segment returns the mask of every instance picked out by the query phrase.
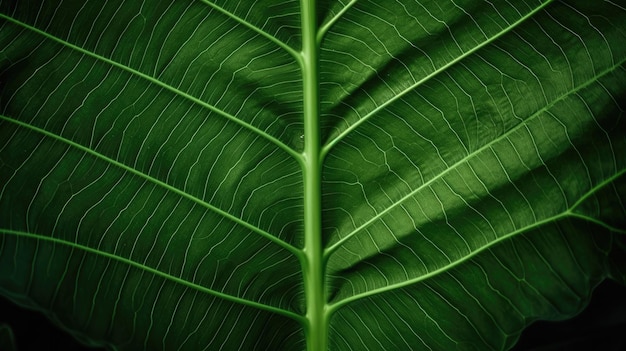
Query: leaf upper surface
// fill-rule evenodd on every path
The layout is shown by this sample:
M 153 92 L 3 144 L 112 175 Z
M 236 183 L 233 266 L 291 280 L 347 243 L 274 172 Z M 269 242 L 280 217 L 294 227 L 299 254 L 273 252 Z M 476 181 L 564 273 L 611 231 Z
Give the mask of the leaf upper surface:
M 307 278 L 312 263 L 323 271 L 329 350 L 506 350 L 513 346 L 521 331 L 534 320 L 572 317 L 585 306 L 594 287 L 608 277 L 623 282 L 626 225 L 626 123 L 624 117 L 626 86 L 626 5 L 621 1 L 391 1 L 317 1 L 317 30 L 305 31 L 301 1 L 19 1 L 1 1 L 0 13 L 0 293 L 25 306 L 42 310 L 85 343 L 117 349 L 236 350 L 294 350 L 307 348 L 310 339 Z M 303 218 L 312 195 L 305 188 L 310 172 L 304 138 L 308 107 L 319 105 L 321 184 L 323 258 L 309 262 L 306 235 L 316 235 Z M 319 47 L 319 102 L 306 92 L 307 49 L 302 45 L 306 33 L 313 33 Z

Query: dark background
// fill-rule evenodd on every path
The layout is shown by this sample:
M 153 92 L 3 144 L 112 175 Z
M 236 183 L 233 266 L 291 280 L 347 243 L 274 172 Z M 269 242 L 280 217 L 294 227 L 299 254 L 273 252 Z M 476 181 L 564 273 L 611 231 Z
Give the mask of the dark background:
M 536 322 L 524 331 L 520 340 L 513 351 L 567 351 L 571 350 L 610 351 L 626 351 L 626 287 L 611 281 L 606 281 L 597 287 L 586 310 L 574 318 L 567 321 L 557 322 Z M 97 351 L 102 349 L 87 348 L 76 341 L 69 335 L 52 324 L 40 313 L 22 309 L 0 296 L 0 325 L 5 324 L 9 325 L 14 333 L 18 351 L 40 351 L 65 350 L 72 351 L 76 350 Z

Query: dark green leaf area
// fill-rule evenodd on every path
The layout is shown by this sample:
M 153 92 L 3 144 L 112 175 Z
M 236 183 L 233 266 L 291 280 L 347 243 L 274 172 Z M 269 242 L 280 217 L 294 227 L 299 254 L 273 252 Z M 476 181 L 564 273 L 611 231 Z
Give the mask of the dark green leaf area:
M 626 228 L 626 204 L 623 199 L 626 199 L 626 172 L 622 172 L 621 175 L 608 185 L 579 204 L 574 211 L 576 215 L 582 216 L 586 218 L 594 218 L 613 228 Z
M 130 174 L 122 168 L 114 166 L 64 143 L 26 131 L 13 137 L 30 137 L 33 142 L 21 144 L 31 147 L 22 160 L 5 159 L 6 172 L 2 172 L 3 183 L 11 185 L 10 190 L 5 187 L 4 196 L 15 200 L 3 203 L 0 217 L 4 223 L 11 223 L 11 229 L 33 238 L 93 251 L 113 261 L 128 262 L 210 289 L 256 301 L 260 300 L 290 309 L 299 306 L 294 297 L 300 286 L 297 282 L 299 274 L 297 260 L 288 252 L 232 220 L 210 211 L 196 201 L 172 192 L 161 184 L 139 175 Z M 217 224 L 232 235 L 222 235 L 216 232 Z M 20 176 L 27 169 L 32 177 Z M 278 295 L 268 293 L 267 289 L 277 291 Z M 12 155 L 23 154 L 17 150 Z M 257 285 L 258 289 L 248 288 Z
M 362 299 L 347 305 L 333 318 L 332 329 L 336 349 L 348 349 L 347 341 L 358 347 L 380 343 L 380 349 L 435 350 L 502 350 L 510 348 L 527 325 L 537 319 L 560 319 L 573 316 L 586 306 L 593 288 L 602 281 L 610 252 L 616 250 L 615 254 L 624 255 L 625 251 L 614 243 L 614 239 L 600 227 L 576 220 L 559 222 L 541 227 L 497 245 L 470 258 L 461 264 L 443 270 L 407 286 Z M 367 275 L 359 278 L 367 282 Z M 529 254 L 537 259 L 528 260 Z M 511 300 L 511 296 L 524 297 Z
M 490 111 L 497 107 L 500 121 L 489 129 L 496 133 L 517 120 L 508 117 L 524 118 L 524 109 L 540 108 L 562 92 L 576 87 L 601 73 L 607 67 L 623 62 L 624 48 L 611 39 L 624 36 L 618 29 L 621 8 L 608 2 L 589 4 L 583 1 L 563 3 L 556 1 L 534 15 L 538 1 L 511 2 L 498 1 L 474 13 L 463 7 L 482 6 L 480 2 L 463 4 L 424 1 L 417 5 L 399 2 L 386 6 L 358 2 L 345 16 L 350 19 L 333 26 L 322 47 L 322 102 L 328 117 L 323 122 L 327 124 L 329 139 L 361 120 L 376 115 L 393 101 L 401 100 L 411 106 L 410 115 L 432 120 L 443 115 L 453 129 L 468 129 L 467 133 L 459 132 L 457 138 L 461 138 L 470 150 L 481 144 L 473 132 L 472 109 Z M 454 80 L 432 94 L 429 88 L 433 83 L 450 78 Z M 419 6 L 424 16 L 400 15 Z M 453 117 L 459 114 L 467 121 L 466 127 L 457 126 Z M 477 79 L 481 87 L 468 90 L 466 81 Z M 397 39 L 393 41 L 377 39 L 378 32 Z M 592 49 L 587 45 L 591 40 L 602 44 Z M 470 69 L 470 74 L 458 75 L 459 69 Z M 470 98 L 474 104 L 462 102 Z M 502 113 L 513 109 L 512 115 Z
M 202 3 L 188 4 L 182 2 L 150 4 L 143 7 L 141 3 L 127 2 L 73 2 L 63 5 L 63 11 L 58 11 L 56 2 L 21 1 L 12 9 L 3 10 L 17 21 L 3 24 L 3 35 L 12 48 L 20 48 L 22 56 L 7 58 L 13 62 L 23 62 L 24 49 L 37 50 L 27 55 L 29 64 L 38 71 L 27 81 L 42 89 L 54 89 L 54 85 L 37 85 L 43 81 L 67 82 L 69 90 L 53 91 L 59 95 L 54 100 L 69 102 L 62 107 L 73 110 L 71 104 L 94 105 L 94 115 L 115 116 L 114 109 L 123 108 L 130 116 L 146 111 L 146 104 L 154 105 L 154 111 L 161 111 L 164 106 L 180 110 L 175 115 L 185 114 L 192 106 L 210 108 L 204 114 L 217 115 L 239 121 L 287 143 L 302 131 L 300 79 L 299 68 L 292 55 L 238 21 Z M 29 31 L 46 38 L 48 43 L 42 47 L 30 38 L 21 36 L 25 25 Z M 142 96 L 142 91 L 156 88 L 169 92 L 166 96 Z M 38 99 L 55 96 L 44 90 L 38 92 Z M 120 76 L 121 72 L 130 73 L 132 77 Z M 10 80 L 14 85 L 24 82 Z M 124 104 L 124 100 L 131 101 L 130 106 Z M 152 116 L 159 113 L 147 112 Z M 179 96 L 175 100 L 172 93 Z M 165 115 L 173 114 L 165 110 Z
M 68 329 L 82 331 L 78 334 L 91 340 L 107 340 L 107 344 L 122 346 L 126 349 L 162 349 L 169 345 L 178 345 L 190 349 L 212 349 L 227 345 L 236 345 L 240 349 L 260 350 L 288 348 L 300 342 L 299 326 L 291 320 L 268 312 L 227 301 L 197 287 L 193 287 L 135 266 L 78 248 L 47 241 L 3 236 L 0 246 L 3 250 L 0 259 L 4 273 L 0 278 L 4 293 L 20 302 L 32 305 L 31 301 L 37 301 L 37 309 L 64 311 L 57 319 Z M 65 257 L 65 264 L 49 265 L 56 257 Z M 218 279 L 218 273 L 213 273 L 209 279 Z M 224 272 L 233 267 L 224 264 Z M 31 262 L 37 269 L 27 268 Z M 265 329 L 276 324 L 279 328 Z
M 300 49 L 302 37 L 301 38 L 300 5 L 299 1 L 295 0 L 273 1 L 275 0 L 258 0 L 253 2 L 226 0 L 221 0 L 209 1 L 203 0 L 204 3 L 225 10 L 277 39 L 291 46 L 296 50 Z
M 439 199 L 440 204 L 425 199 L 441 195 L 437 187 L 450 187 L 458 201 L 469 201 L 477 197 L 487 196 L 491 189 L 503 186 L 533 169 L 549 166 L 548 172 L 571 163 L 581 172 L 574 176 L 581 184 L 556 184 L 562 180 L 547 180 L 549 186 L 583 191 L 579 195 L 563 193 L 562 197 L 571 205 L 584 193 L 585 179 L 589 177 L 588 189 L 616 177 L 623 171 L 624 149 L 624 89 L 626 49 L 616 43 L 624 40 L 623 32 L 615 28 L 610 17 L 593 17 L 593 23 L 569 6 L 555 8 L 548 14 L 537 15 L 543 20 L 525 22 L 513 31 L 432 79 L 378 109 L 376 115 L 364 117 L 365 121 L 332 149 L 327 159 L 325 180 L 327 241 L 331 243 L 353 234 L 373 219 L 384 218 L 383 213 L 393 207 L 419 207 L 417 219 L 408 209 L 413 222 L 401 221 L 415 226 L 441 216 L 434 213 L 448 206 L 447 198 Z M 615 38 L 591 53 L 582 38 L 592 41 L 598 36 L 598 28 L 606 29 L 601 35 Z M 608 6 L 593 11 L 614 12 L 613 7 Z M 564 153 L 572 153 L 569 160 L 559 158 Z M 595 173 L 595 169 L 601 162 L 605 170 Z
M 72 186 L 77 193 L 90 183 L 72 171 L 78 158 L 87 164 L 78 167 L 85 172 L 97 162 L 96 168 L 88 172 L 101 171 L 104 179 L 120 179 L 116 172 L 124 171 L 126 180 L 132 174 L 143 187 L 174 188 L 183 197 L 202 206 L 211 205 L 293 244 L 299 244 L 302 240 L 298 224 L 301 211 L 301 176 L 297 163 L 274 144 L 254 133 L 191 102 L 183 96 L 153 84 L 135 75 L 56 44 L 46 44 L 42 50 L 45 54 L 12 64 L 3 72 L 3 77 L 11 77 L 3 88 L 7 98 L 2 110 L 2 143 L 8 147 L 2 166 L 8 170 L 1 176 L 12 178 L 19 176 L 15 171 L 40 173 L 43 180 L 54 168 L 63 168 L 57 177 L 64 187 Z M 71 159 L 66 163 L 56 164 L 53 156 Z M 122 183 L 114 183 L 121 187 L 109 190 L 116 194 L 123 192 Z M 49 82 L 68 82 L 65 90 Z M 46 183 L 51 188 L 55 183 Z
M 416 3 L 409 1 L 395 1 L 384 6 L 371 1 L 358 2 L 345 15 L 345 19 L 331 28 L 322 45 L 322 59 L 321 74 L 324 81 L 321 85 L 322 100 L 330 115 L 337 118 L 325 122 L 336 122 L 328 126 L 330 135 L 344 128 L 344 124 L 352 124 L 358 119 L 371 113 L 389 100 L 397 97 L 445 67 L 501 34 L 539 5 L 541 1 L 518 1 L 514 3 L 499 0 L 487 7 L 479 2 L 465 2 L 461 5 L 452 2 L 423 1 Z M 395 38 L 391 42 L 381 38 Z
M 506 350 L 512 347 L 524 329 L 538 319 L 559 320 L 574 316 L 586 305 L 595 286 L 609 279 L 626 284 L 626 5 L 623 0 L 588 1 L 584 0 L 393 0 L 254 0 L 98 1 L 0 0 L 0 294 L 19 305 L 40 311 L 84 343 L 119 350 L 433 350 Z M 0 320 L 0 343 L 12 337 Z

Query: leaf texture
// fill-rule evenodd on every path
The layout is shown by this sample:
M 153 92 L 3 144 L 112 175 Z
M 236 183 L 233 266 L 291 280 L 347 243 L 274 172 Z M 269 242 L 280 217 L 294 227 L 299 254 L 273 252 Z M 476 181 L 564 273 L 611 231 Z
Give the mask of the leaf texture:
M 573 316 L 585 307 L 595 286 L 607 278 L 626 282 L 626 140 L 624 111 L 626 68 L 626 4 L 622 1 L 350 1 L 317 1 L 313 30 L 305 24 L 307 1 L 10 1 L 1 0 L 0 13 L 0 293 L 23 306 L 41 310 L 86 344 L 122 350 L 311 350 L 311 290 L 306 280 L 313 266 L 323 272 L 323 330 L 328 330 L 328 350 L 507 350 L 513 346 L 523 329 L 537 319 L 559 320 Z M 306 190 L 311 181 L 321 187 L 321 223 L 307 223 L 307 204 L 318 195 Z M 311 174 L 308 144 L 319 150 L 321 174 Z M 319 142 L 305 139 L 312 118 L 319 118 Z M 312 260 L 307 242 L 318 235 L 324 251 Z M 311 66 L 318 70 L 316 96 L 306 90 Z M 311 54 L 303 43 L 314 39 L 318 49 Z M 320 107 L 313 117 L 308 106 Z

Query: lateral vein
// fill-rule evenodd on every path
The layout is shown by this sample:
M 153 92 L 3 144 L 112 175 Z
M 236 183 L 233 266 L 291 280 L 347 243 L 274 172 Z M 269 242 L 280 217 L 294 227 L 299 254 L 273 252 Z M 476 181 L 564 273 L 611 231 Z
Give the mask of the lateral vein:
M 328 257 L 345 242 L 362 230 L 370 225 L 390 211 L 414 196 L 419 192 L 427 187 L 461 165 L 467 162 L 477 155 L 486 150 L 498 142 L 504 139 L 536 118 L 560 101 L 574 93 L 579 91 L 592 84 L 602 77 L 614 71 L 614 69 L 626 63 L 626 58 L 608 69 L 602 72 L 595 77 L 567 92 L 554 100 L 543 108 L 537 111 L 521 122 L 501 135 L 461 159 L 434 177 L 413 190 L 403 197 L 356 228 L 351 232 L 343 237 L 326 249 L 325 253 Z
M 242 18 L 229 11 L 218 5 L 208 0 L 200 0 L 204 3 L 212 8 L 229 17 L 250 29 L 256 32 L 274 43 L 282 48 L 296 59 L 298 59 L 299 53 L 291 47 L 284 42 L 272 35 Z
M 296 255 L 300 255 L 300 250 L 264 230 L 196 197 L 164 182 L 138 170 L 73 141 L 38 127 L 29 124 L 0 114 L 0 119 L 34 131 L 67 144 L 82 151 L 151 182 L 167 190 L 177 194 L 202 206 L 252 231 L 266 238 L 287 250 Z
M 0 17 L 43 36 L 58 43 L 96 59 L 128 72 L 144 79 L 188 100 L 209 110 L 249 130 L 271 142 L 289 154 L 295 159 L 300 159 L 301 155 L 290 147 L 275 137 L 260 129 L 218 108 L 176 88 L 156 78 L 127 66 L 118 62 L 95 53 L 50 34 L 26 23 L 20 21 L 0 13 Z
M 298 321 L 302 323 L 303 317 L 293 312 L 276 307 L 238 297 L 205 287 L 145 265 L 124 257 L 76 243 L 48 236 L 3 228 L 0 228 L 0 232 L 20 237 L 24 237 L 37 240 L 46 241 L 67 246 L 78 249 L 110 259 L 115 260 L 134 267 L 156 275 L 174 282 L 214 296 L 228 301 L 279 314 Z
M 508 33 L 519 25 L 554 1 L 548 0 L 512 24 L 493 36 L 442 66 L 438 68 L 423 78 L 408 87 L 388 100 L 381 104 L 344 130 L 336 137 L 323 146 L 322 151 L 324 157 L 333 147 L 354 130 L 364 123 L 377 113 L 386 107 L 431 79 L 472 54 Z

